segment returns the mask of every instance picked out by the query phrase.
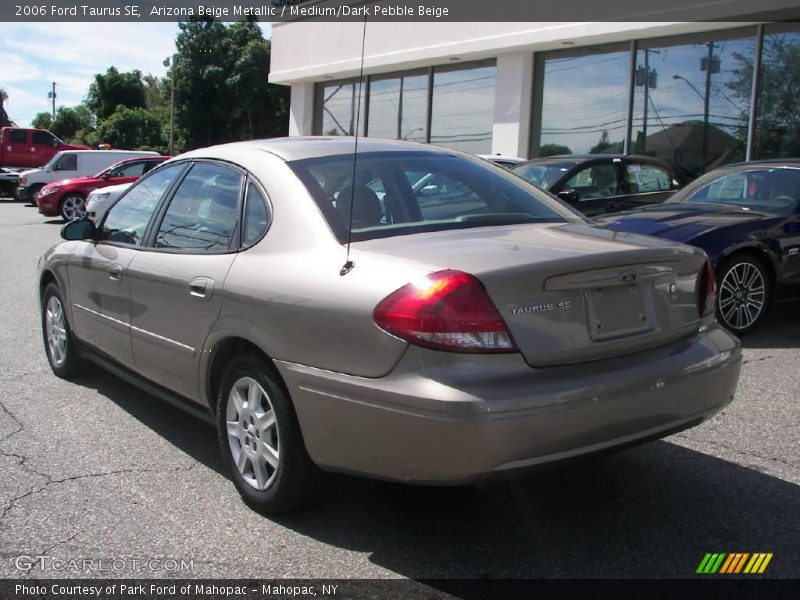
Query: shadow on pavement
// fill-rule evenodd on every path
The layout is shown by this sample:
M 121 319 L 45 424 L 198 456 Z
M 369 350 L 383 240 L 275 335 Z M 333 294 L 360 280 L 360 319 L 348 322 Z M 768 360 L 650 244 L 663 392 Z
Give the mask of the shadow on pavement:
M 742 343 L 745 348 L 800 348 L 800 301 L 787 301 L 774 304 L 754 331 L 742 338 Z
M 329 480 L 329 490 L 320 504 L 303 512 L 271 519 L 303 535 L 343 550 L 368 554 L 372 562 L 400 576 L 418 579 L 447 578 L 691 578 L 706 552 L 771 552 L 775 554 L 766 574 L 772 577 L 796 577 L 800 567 L 800 522 L 797 518 L 800 487 L 764 473 L 662 441 L 614 454 L 589 459 L 523 479 L 472 488 L 427 488 L 333 476 Z M 101 371 L 79 382 L 98 391 L 174 445 L 217 473 L 225 474 L 213 428 Z

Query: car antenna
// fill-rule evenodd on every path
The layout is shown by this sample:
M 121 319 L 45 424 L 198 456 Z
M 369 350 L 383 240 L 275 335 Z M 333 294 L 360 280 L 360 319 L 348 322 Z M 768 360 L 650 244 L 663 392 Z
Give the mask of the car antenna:
M 364 86 L 363 78 L 364 74 L 365 42 L 367 21 L 367 17 L 365 14 L 362 35 L 361 61 L 359 79 L 358 102 L 357 107 L 355 129 L 354 149 L 351 191 L 350 207 L 346 261 L 340 271 L 340 276 L 346 276 L 354 267 L 354 263 L 350 258 L 350 252 L 351 248 L 355 190 L 355 184 L 357 164 L 357 158 L 362 95 Z

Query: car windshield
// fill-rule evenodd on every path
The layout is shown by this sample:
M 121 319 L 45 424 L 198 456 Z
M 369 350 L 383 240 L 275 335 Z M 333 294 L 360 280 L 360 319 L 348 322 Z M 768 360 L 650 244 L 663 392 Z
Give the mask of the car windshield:
M 681 198 L 675 200 L 681 202 L 698 202 L 731 205 L 749 210 L 786 215 L 791 214 L 800 199 L 800 169 L 775 167 L 734 171 L 725 175 L 699 180 L 697 185 L 686 191 Z
M 515 166 L 510 170 L 514 173 L 543 189 L 547 189 L 561 177 L 565 173 L 575 166 L 576 162 L 546 162 L 544 163 L 528 163 Z
M 504 174 L 501 169 L 458 156 L 428 152 L 359 153 L 355 166 L 353 155 L 341 155 L 301 160 L 288 163 L 311 193 L 340 242 L 347 242 L 349 229 L 354 241 L 440 230 L 508 224 L 582 221 L 581 217 L 517 178 Z

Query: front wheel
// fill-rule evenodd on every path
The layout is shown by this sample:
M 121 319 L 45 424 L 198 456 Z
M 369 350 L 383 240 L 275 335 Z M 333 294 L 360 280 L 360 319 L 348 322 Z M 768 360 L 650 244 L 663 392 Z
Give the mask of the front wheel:
M 85 199 L 80 194 L 71 194 L 63 198 L 61 203 L 60 212 L 61 216 L 65 222 L 69 222 L 81 219 L 86 216 L 86 210 Z
M 719 269 L 719 287 L 717 305 L 717 312 L 720 322 L 732 332 L 740 336 L 750 332 L 756 327 L 766 312 L 771 293 L 770 280 L 763 262 L 754 256 L 740 255 L 727 259 Z
M 76 343 L 65 314 L 64 302 L 59 289 L 55 283 L 51 283 L 46 286 L 42 299 L 42 330 L 47 358 L 53 373 L 59 377 L 67 379 L 79 374 L 84 365 L 84 361 L 78 354 Z
M 225 371 L 217 402 L 217 416 L 218 438 L 224 461 L 242 498 L 253 509 L 263 513 L 276 514 L 298 508 L 313 501 L 321 475 L 307 454 L 297 419 L 288 396 L 274 368 L 263 360 L 254 356 L 242 356 L 234 360 Z

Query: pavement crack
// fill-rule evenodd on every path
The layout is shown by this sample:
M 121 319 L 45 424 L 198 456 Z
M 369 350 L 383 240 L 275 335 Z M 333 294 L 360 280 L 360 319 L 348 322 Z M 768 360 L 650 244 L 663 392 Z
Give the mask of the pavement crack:
M 762 362 L 773 358 L 775 356 L 770 354 L 771 355 L 763 356 L 765 357 L 751 358 L 745 359 L 742 364 L 744 365 L 750 363 Z
M 5 405 L 1 400 L 0 402 L 0 409 L 4 414 L 8 415 L 16 427 L 16 429 L 10 433 L 6 434 L 0 441 L 1 442 L 6 440 L 12 436 L 24 430 L 25 426 L 21 420 L 7 407 Z

